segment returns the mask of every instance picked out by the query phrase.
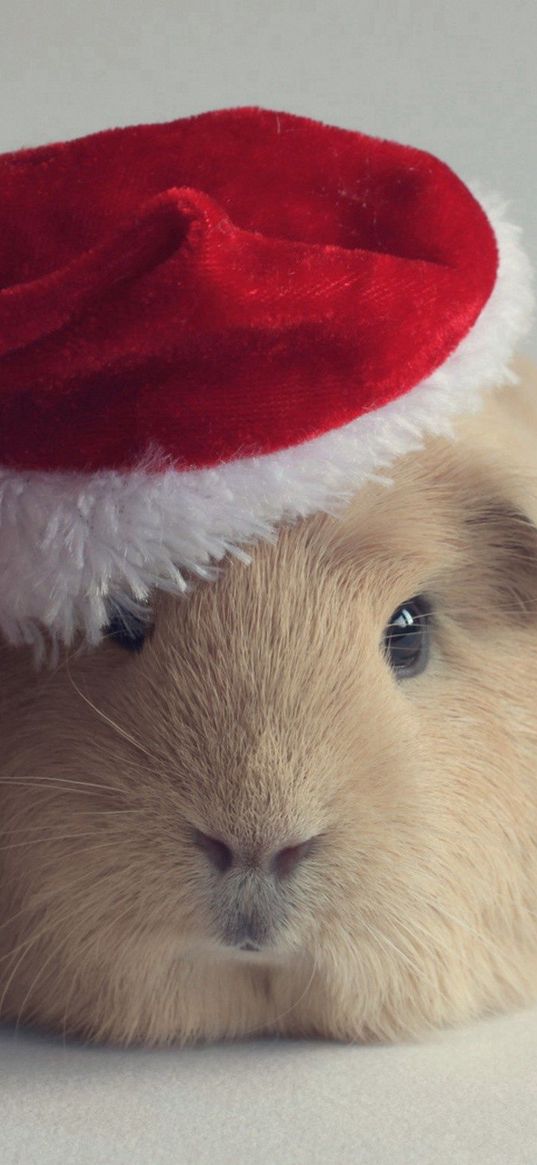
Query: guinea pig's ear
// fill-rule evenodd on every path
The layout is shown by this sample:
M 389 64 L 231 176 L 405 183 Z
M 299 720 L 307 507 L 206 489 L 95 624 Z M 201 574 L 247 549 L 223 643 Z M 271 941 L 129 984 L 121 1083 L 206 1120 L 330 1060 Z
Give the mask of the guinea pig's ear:
M 521 625 L 537 619 L 537 525 L 521 507 L 504 496 L 490 495 L 477 497 L 465 510 L 464 521 L 463 553 L 452 581 L 449 597 L 458 604 L 458 622 L 480 623 L 490 620 L 491 605 L 500 615 L 503 623 Z

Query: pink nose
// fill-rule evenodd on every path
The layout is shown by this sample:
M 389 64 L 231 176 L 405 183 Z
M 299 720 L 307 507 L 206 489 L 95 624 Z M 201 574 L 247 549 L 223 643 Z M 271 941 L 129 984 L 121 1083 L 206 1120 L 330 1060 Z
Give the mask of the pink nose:
M 221 873 L 225 873 L 232 868 L 257 866 L 278 877 L 283 877 L 292 874 L 301 861 L 312 853 L 317 838 L 313 837 L 303 842 L 290 844 L 280 849 L 271 851 L 267 849 L 258 851 L 254 857 L 247 858 L 232 849 L 227 843 L 196 830 L 194 838 L 195 844 L 204 851 L 212 866 Z

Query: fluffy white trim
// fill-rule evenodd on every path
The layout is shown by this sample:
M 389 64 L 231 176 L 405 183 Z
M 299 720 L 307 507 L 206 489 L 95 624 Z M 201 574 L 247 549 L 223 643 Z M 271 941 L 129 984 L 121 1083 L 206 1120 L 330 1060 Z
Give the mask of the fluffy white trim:
M 518 379 L 508 366 L 517 342 L 530 326 L 533 308 L 531 265 L 519 244 L 519 229 L 504 221 L 505 204 L 496 197 L 477 196 L 495 231 L 501 261 L 494 291 L 470 332 L 443 365 L 399 400 L 309 442 L 274 454 L 242 459 L 207 470 L 148 472 L 149 458 L 133 472 L 104 471 L 94 474 L 0 471 L 0 630 L 11 644 L 32 643 L 39 663 L 46 651 L 45 626 L 51 638 L 55 658 L 59 642 L 69 645 L 77 631 L 84 631 L 88 645 L 97 645 L 110 615 L 106 600 L 120 595 L 131 610 L 144 601 L 154 586 L 181 593 L 187 589 L 182 570 L 210 579 L 217 573 L 214 564 L 230 552 L 249 561 L 242 545 L 276 537 L 277 525 L 322 511 L 336 514 L 368 479 L 392 483 L 378 472 L 409 451 L 421 449 L 428 433 L 454 437 L 450 418 L 480 409 L 483 391 Z

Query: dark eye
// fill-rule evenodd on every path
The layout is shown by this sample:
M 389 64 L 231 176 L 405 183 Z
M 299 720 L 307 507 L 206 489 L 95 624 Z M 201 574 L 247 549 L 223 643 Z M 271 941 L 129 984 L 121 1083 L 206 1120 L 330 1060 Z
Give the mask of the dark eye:
M 152 630 L 153 624 L 150 610 L 139 612 L 127 611 L 116 604 L 111 612 L 111 617 L 104 633 L 105 638 L 112 641 L 122 648 L 131 652 L 141 652 L 146 639 Z
M 383 645 L 385 654 L 390 665 L 399 678 L 406 678 L 420 674 L 427 666 L 429 655 L 430 625 L 431 605 L 422 595 L 413 598 L 395 610 L 385 630 Z

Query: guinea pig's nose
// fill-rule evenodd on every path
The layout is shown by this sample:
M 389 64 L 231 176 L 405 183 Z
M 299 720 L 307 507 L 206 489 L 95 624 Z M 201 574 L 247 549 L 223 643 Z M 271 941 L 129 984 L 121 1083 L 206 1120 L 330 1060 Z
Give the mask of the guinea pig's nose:
M 305 841 L 289 845 L 277 851 L 271 855 L 270 862 L 270 870 L 279 877 L 284 877 L 293 872 L 295 868 L 302 860 L 310 855 L 313 851 L 316 839 L 313 837 Z
M 312 853 L 317 838 L 313 837 L 298 843 L 294 842 L 276 850 L 269 847 L 259 847 L 256 852 L 247 856 L 233 849 L 223 841 L 196 830 L 194 836 L 195 844 L 204 851 L 212 866 L 222 874 L 233 868 L 259 867 L 280 878 L 291 874 L 302 860 Z
M 230 869 L 234 862 L 234 857 L 233 852 L 227 844 L 200 831 L 196 830 L 194 836 L 194 840 L 196 845 L 203 850 L 214 868 L 223 873 Z

